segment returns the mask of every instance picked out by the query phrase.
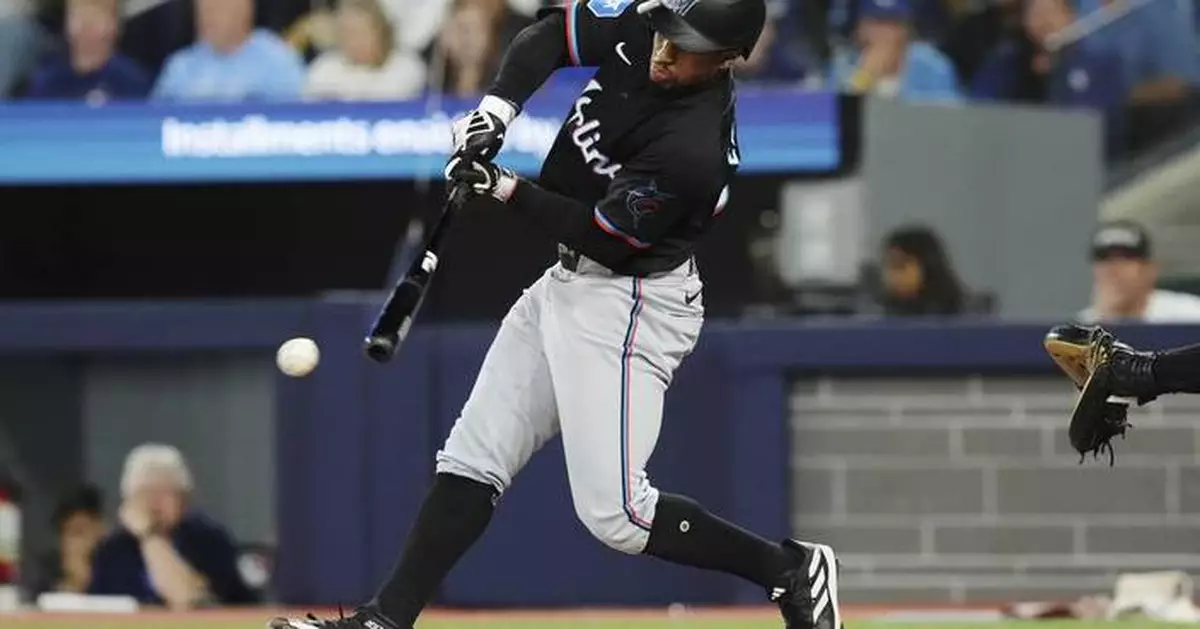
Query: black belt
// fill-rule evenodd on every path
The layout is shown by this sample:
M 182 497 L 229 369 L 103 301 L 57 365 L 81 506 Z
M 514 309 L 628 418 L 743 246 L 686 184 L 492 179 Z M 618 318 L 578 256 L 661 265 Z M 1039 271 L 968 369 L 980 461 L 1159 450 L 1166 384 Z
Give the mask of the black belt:
M 579 263 L 582 256 L 570 248 L 560 245 L 558 248 L 558 259 L 563 268 L 572 272 L 578 272 Z M 696 274 L 696 266 L 694 257 L 689 257 L 687 261 L 688 265 L 688 276 Z M 669 269 L 662 272 L 663 273 L 669 272 L 674 269 Z M 656 272 L 648 275 L 657 275 L 660 273 Z M 614 272 L 617 276 L 622 274 Z

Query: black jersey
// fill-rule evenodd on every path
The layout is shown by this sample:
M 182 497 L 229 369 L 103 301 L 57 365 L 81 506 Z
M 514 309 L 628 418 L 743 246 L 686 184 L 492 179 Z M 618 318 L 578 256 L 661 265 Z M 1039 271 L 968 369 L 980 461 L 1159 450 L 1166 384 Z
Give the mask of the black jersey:
M 563 7 L 542 10 L 539 18 L 561 20 L 567 60 L 573 65 L 597 67 L 597 72 L 574 102 L 543 165 L 538 182 L 541 188 L 584 203 L 591 212 L 592 230 L 604 232 L 564 237 L 564 244 L 608 266 L 617 273 L 640 276 L 674 268 L 692 256 L 696 243 L 723 209 L 728 196 L 728 184 L 739 162 L 735 128 L 733 83 L 727 73 L 701 86 L 666 89 L 653 84 L 648 75 L 654 35 L 647 20 L 636 13 L 633 0 L 578 0 Z M 623 246 L 618 251 L 602 240 L 619 241 Z

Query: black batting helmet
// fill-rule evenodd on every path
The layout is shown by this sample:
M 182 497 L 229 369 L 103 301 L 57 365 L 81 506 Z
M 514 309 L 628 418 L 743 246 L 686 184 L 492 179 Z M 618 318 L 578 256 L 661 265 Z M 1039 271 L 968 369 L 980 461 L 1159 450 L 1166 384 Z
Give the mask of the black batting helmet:
M 749 57 L 763 29 L 767 14 L 765 0 L 642 0 L 637 8 L 639 14 L 647 15 L 654 30 L 683 50 L 693 52 L 739 51 L 743 57 Z

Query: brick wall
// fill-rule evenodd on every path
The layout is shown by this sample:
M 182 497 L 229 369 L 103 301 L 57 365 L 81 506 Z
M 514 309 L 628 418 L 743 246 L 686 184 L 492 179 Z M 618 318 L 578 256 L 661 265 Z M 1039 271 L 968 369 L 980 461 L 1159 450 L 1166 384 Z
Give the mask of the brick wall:
M 1074 392 L 1065 378 L 1033 377 L 955 376 L 951 377 L 873 378 L 822 377 L 796 380 L 791 399 L 793 438 L 793 527 L 797 537 L 832 542 L 842 559 L 843 598 L 852 602 L 986 602 L 1019 599 L 1044 600 L 1110 591 L 1117 572 L 1174 568 L 1200 573 L 1200 396 L 1171 396 L 1129 414 L 1135 426 L 1123 441 L 1118 438 L 1116 467 L 1109 468 L 1107 458 L 1080 464 L 1065 435 Z

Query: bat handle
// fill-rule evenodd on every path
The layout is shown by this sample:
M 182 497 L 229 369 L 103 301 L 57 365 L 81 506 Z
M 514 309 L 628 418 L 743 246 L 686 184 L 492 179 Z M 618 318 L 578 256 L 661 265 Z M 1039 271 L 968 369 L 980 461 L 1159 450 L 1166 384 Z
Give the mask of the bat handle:
M 367 356 L 378 363 L 385 363 L 391 360 L 397 347 L 398 341 L 398 335 L 374 335 L 367 338 L 365 342 L 364 349 Z
M 449 203 L 456 208 L 461 207 L 466 201 L 471 191 L 470 185 L 465 183 L 455 183 L 451 189 L 448 198 Z

